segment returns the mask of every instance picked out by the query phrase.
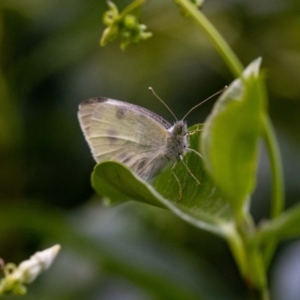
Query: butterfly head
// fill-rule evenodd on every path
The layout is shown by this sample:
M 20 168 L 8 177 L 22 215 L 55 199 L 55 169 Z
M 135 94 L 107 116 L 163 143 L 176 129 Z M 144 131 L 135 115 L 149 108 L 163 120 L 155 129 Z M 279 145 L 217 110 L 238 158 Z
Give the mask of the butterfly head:
M 171 131 L 177 136 L 182 137 L 188 136 L 187 122 L 181 120 L 180 121 L 176 121 L 174 125 L 168 130 Z
M 176 121 L 176 123 L 168 130 L 170 134 L 168 145 L 170 150 L 169 151 L 172 157 L 181 160 L 185 154 L 189 145 L 189 134 L 186 122 L 181 120 L 182 121 Z

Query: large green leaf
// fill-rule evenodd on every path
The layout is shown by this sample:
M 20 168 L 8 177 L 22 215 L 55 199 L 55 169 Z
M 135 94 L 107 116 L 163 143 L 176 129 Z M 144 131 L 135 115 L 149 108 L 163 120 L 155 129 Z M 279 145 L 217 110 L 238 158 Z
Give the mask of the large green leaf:
M 261 59 L 257 59 L 248 66 L 245 70 L 242 78 L 235 80 L 221 96 L 210 115 L 205 122 L 202 137 L 202 153 L 204 157 L 205 166 L 217 185 L 225 194 L 233 209 L 240 211 L 243 207 L 255 187 L 256 172 L 258 153 L 258 142 L 261 135 L 262 123 L 262 116 L 265 112 L 266 108 L 266 100 L 263 83 L 259 74 L 259 70 Z
M 228 224 L 231 224 L 232 218 L 232 213 L 231 209 L 205 171 L 203 167 L 203 160 L 196 154 L 192 152 L 185 155 L 184 160 L 189 170 L 189 172 L 180 161 L 173 170 L 180 181 L 180 186 L 171 171 L 172 164 L 160 174 L 151 185 L 141 179 L 125 166 L 119 163 L 110 161 L 101 163 L 96 166 L 92 174 L 92 184 L 97 193 L 106 197 L 114 201 L 123 201 L 134 200 L 169 209 L 186 221 L 198 227 L 218 234 L 222 236 L 227 235 Z M 200 132 L 198 131 L 191 136 L 191 142 L 190 147 L 199 152 L 199 146 Z M 182 193 L 182 197 L 179 201 L 179 190 L 181 187 Z M 200 181 L 200 186 L 192 176 L 191 173 Z M 199 129 L 199 126 L 195 126 L 189 130 Z

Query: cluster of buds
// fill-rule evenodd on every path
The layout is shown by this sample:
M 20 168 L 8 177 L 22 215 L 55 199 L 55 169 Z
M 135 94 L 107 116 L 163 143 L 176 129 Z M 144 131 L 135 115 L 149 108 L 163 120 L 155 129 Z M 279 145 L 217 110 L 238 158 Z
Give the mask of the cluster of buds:
M 129 45 L 132 43 L 137 43 L 142 40 L 146 40 L 152 36 L 152 32 L 146 32 L 147 26 L 139 23 L 138 18 L 132 12 L 136 7 L 141 5 L 145 1 L 136 1 L 119 13 L 117 6 L 112 2 L 108 1 L 109 10 L 104 14 L 103 22 L 107 26 L 102 35 L 100 42 L 100 46 L 105 46 L 107 43 L 116 39 L 119 37 L 121 40 L 121 49 L 125 49 Z

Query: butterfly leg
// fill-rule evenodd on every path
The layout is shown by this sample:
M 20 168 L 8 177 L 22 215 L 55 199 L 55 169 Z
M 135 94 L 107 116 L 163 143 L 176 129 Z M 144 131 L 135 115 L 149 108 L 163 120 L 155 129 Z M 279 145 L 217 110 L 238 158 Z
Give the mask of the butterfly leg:
M 171 169 L 171 171 L 178 185 L 179 189 L 179 196 L 177 200 L 174 202 L 179 202 L 182 198 L 182 188 L 179 180 L 174 171 L 175 166 L 177 165 L 177 160 Z
M 204 129 L 199 129 L 199 124 L 196 129 L 192 131 L 189 132 L 189 135 L 192 135 L 198 132 L 200 132 Z
M 192 152 L 196 153 L 199 157 L 203 159 L 202 155 L 197 151 L 193 149 L 189 148 L 186 148 L 186 150 Z M 196 133 L 196 132 L 200 132 L 204 129 L 199 129 L 199 124 L 196 129 L 190 132 L 189 133 L 190 136 Z
M 201 184 L 196 177 L 191 171 L 183 160 L 182 161 L 182 162 L 188 172 L 191 176 L 196 182 L 198 185 L 202 185 Z

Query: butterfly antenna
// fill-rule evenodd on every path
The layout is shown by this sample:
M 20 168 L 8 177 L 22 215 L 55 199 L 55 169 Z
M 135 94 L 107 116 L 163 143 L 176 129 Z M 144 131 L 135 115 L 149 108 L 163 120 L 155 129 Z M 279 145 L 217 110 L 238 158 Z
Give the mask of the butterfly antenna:
M 157 95 L 152 87 L 150 87 L 148 88 L 157 99 L 166 107 L 173 116 L 174 117 L 177 122 L 178 120 L 174 113 L 173 112 L 161 98 Z
M 227 89 L 228 87 L 229 86 L 225 86 L 224 88 L 215 93 L 204 100 L 193 107 L 186 113 L 182 119 L 183 120 L 195 109 L 201 105 L 215 96 L 221 93 Z

